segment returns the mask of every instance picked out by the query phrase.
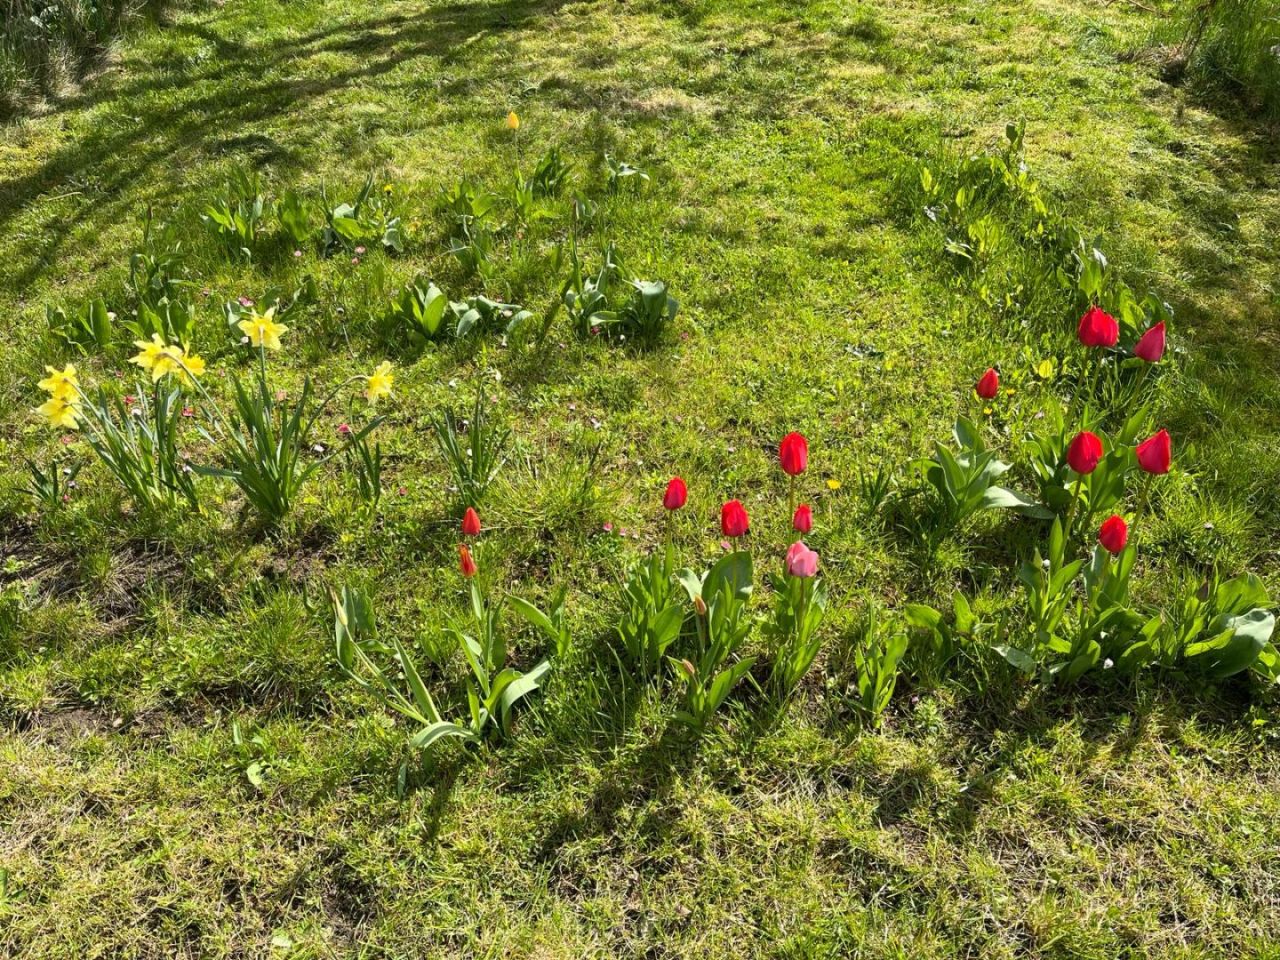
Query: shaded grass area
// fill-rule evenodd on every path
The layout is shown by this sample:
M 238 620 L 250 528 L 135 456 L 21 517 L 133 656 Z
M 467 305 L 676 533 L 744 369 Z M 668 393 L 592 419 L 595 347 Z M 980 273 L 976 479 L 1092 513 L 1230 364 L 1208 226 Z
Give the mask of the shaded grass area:
M 17 956 L 971 956 L 1264 955 L 1277 936 L 1275 702 L 1241 682 L 1213 692 L 1162 674 L 1134 682 L 1101 675 L 1065 692 L 1022 688 L 987 655 L 938 690 L 904 684 L 881 735 L 859 731 L 841 669 L 863 603 L 940 599 L 961 587 L 992 613 L 1010 603 L 1009 563 L 1036 535 L 1023 521 L 977 520 L 930 557 L 859 508 L 858 470 L 921 456 L 966 403 L 974 373 L 997 360 L 1020 390 L 992 426 L 1011 445 L 1038 410 L 1033 364 L 1070 338 L 1071 316 L 1003 310 L 947 269 L 938 238 L 903 207 L 899 181 L 918 159 L 987 148 L 1014 117 L 1028 121 L 1028 162 L 1056 203 L 1093 231 L 1126 276 L 1174 304 L 1176 358 L 1157 385 L 1161 419 L 1179 437 L 1179 474 L 1162 495 L 1142 588 L 1156 597 L 1182 569 L 1257 570 L 1276 592 L 1280 415 L 1275 233 L 1280 217 L 1276 146 L 1246 122 L 1213 114 L 1115 55 L 1151 29 L 1138 12 L 1056 2 L 1010 4 L 498 3 L 227 5 L 130 40 L 116 69 L 47 116 L 12 125 L 0 150 L 0 296 L 9 360 L 0 371 L 5 486 L 21 481 L 19 458 L 59 449 L 30 418 L 33 373 L 66 355 L 44 331 L 43 306 L 101 294 L 117 307 L 144 205 L 183 228 L 202 295 L 197 346 L 214 363 L 233 364 L 219 303 L 313 277 L 322 293 L 272 370 L 292 390 L 305 370 L 331 380 L 393 352 L 402 370 L 385 438 L 392 477 L 382 519 L 372 529 L 353 523 L 354 493 L 337 473 L 322 474 L 289 529 L 270 538 L 237 521 L 238 504 L 210 484 L 208 514 L 154 521 L 131 512 L 95 466 L 59 518 L 36 518 L 19 495 L 6 494 L 0 689 L 5 777 L 0 782 L 0 946 Z M 749 694 L 700 745 L 669 727 L 675 690 L 636 688 L 612 658 L 616 581 L 626 562 L 663 534 L 654 507 L 671 471 L 689 479 L 692 509 L 674 532 L 687 557 L 714 556 L 713 510 L 730 495 L 749 503 L 761 556 L 786 544 L 775 441 L 792 428 L 812 439 L 816 537 L 835 599 L 825 654 L 789 714 L 774 718 Z M 500 374 L 499 407 L 518 445 L 485 512 L 492 577 L 538 598 L 567 582 L 576 648 L 510 743 L 471 754 L 448 750 L 419 767 L 396 724 L 332 668 L 322 585 L 356 581 L 374 589 L 384 626 L 429 654 L 462 612 L 445 469 L 426 439 L 426 417 Z M 543 351 L 488 339 L 412 352 L 377 335 L 375 296 L 422 271 L 456 294 L 479 292 L 442 251 L 435 192 L 467 172 L 495 188 L 553 143 L 574 159 L 576 186 L 602 204 L 587 255 L 613 238 L 631 266 L 668 281 L 683 307 L 672 338 L 652 353 L 578 341 L 558 327 Z M 252 265 L 227 264 L 196 215 L 231 169 L 258 169 L 270 185 L 353 191 L 369 169 L 393 181 L 411 239 L 405 256 L 350 262 L 271 248 Z M 527 256 L 504 258 L 485 292 L 544 309 L 557 288 L 546 259 L 555 224 Z M 603 195 L 605 153 L 645 167 L 650 189 Z M 457 707 L 461 663 L 440 657 L 431 681 Z M 100 376 L 124 367 L 125 349 L 87 363 Z M 600 444 L 603 458 L 580 500 L 585 458 Z M 500 123 L 509 108 L 524 118 L 518 147 Z M 514 659 L 535 660 L 534 638 L 517 636 Z
M 154 21 L 164 14 L 167 4 L 162 0 L 71 0 L 61 3 L 50 3 L 39 0 L 9 0 L 0 19 L 0 117 L 7 119 L 19 112 L 37 106 L 43 98 L 56 98 L 81 81 L 101 62 L 111 44 L 125 31 L 144 21 Z

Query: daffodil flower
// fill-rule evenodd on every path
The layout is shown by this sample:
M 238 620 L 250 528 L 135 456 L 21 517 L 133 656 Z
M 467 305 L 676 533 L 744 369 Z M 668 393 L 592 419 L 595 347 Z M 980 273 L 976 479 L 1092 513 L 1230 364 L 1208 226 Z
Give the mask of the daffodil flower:
M 253 347 L 277 351 L 281 349 L 280 337 L 288 331 L 288 327 L 275 321 L 274 317 L 276 308 L 274 306 L 261 314 L 256 313 L 245 319 L 240 320 L 237 325 Z
M 513 131 L 518 130 L 520 123 L 520 119 L 515 111 L 511 111 L 507 116 L 506 121 L 507 128 Z
M 78 400 L 70 400 L 54 396 L 37 408 L 37 412 L 46 418 L 51 426 L 67 429 L 74 429 L 78 428 L 79 407 Z
M 394 382 L 394 376 L 391 363 L 384 360 L 366 379 L 366 396 L 370 403 L 375 403 L 380 398 L 391 394 Z
M 68 363 L 63 370 L 59 371 L 49 365 L 45 368 L 49 376 L 38 382 L 38 387 L 50 394 L 54 399 L 69 400 L 77 395 L 78 378 L 74 365 Z

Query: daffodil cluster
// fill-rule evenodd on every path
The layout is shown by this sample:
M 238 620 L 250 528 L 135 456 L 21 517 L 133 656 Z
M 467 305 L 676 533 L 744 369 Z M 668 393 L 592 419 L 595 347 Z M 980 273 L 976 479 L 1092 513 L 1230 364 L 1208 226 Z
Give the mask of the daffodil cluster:
M 38 383 L 39 388 L 49 394 L 49 399 L 36 409 L 52 426 L 67 429 L 75 429 L 78 425 L 78 419 L 81 415 L 81 396 L 79 392 L 77 373 L 74 365 L 68 364 L 60 371 L 52 367 L 46 367 L 47 377 Z
M 202 358 L 188 352 L 180 344 L 167 344 L 159 334 L 153 334 L 151 341 L 134 341 L 140 352 L 131 358 L 130 362 L 140 367 L 151 375 L 152 382 L 156 382 L 170 374 L 177 376 L 182 383 L 189 386 L 193 384 L 193 377 L 204 375 L 205 363 Z

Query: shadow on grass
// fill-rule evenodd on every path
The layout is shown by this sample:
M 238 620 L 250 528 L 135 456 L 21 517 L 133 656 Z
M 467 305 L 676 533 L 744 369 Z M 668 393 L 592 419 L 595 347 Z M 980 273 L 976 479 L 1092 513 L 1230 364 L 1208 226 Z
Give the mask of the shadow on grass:
M 259 165 L 273 161 L 287 168 L 299 165 L 308 134 L 301 133 L 291 146 L 252 131 L 253 125 L 385 74 L 422 57 L 450 64 L 461 50 L 485 35 L 513 30 L 558 10 L 565 0 L 502 0 L 496 3 L 458 2 L 432 8 L 413 16 L 402 14 L 330 27 L 298 38 L 256 46 L 226 39 L 197 23 L 181 22 L 169 29 L 192 34 L 213 44 L 219 55 L 211 69 L 188 71 L 169 62 L 117 86 L 104 84 L 60 104 L 61 112 L 96 107 L 89 132 L 60 148 L 31 172 L 0 185 L 0 229 L 6 226 L 33 202 L 62 184 L 92 177 L 98 185 L 90 201 L 80 204 L 75 213 L 44 229 L 49 239 L 27 260 L 10 266 L 6 281 L 21 291 L 53 263 L 73 230 L 118 199 L 127 187 L 193 150 L 209 154 L 248 151 Z M 311 59 L 337 53 L 360 56 L 361 65 L 329 72 L 322 78 L 258 79 L 273 68 L 286 65 L 296 73 Z M 122 111 L 129 115 L 129 123 L 120 123 Z

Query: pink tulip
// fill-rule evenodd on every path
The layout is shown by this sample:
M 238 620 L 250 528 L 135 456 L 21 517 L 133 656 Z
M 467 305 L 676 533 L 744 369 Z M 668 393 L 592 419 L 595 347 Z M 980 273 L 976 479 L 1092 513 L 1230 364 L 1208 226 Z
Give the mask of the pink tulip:
M 802 578 L 810 578 L 816 576 L 819 560 L 819 556 L 816 551 L 811 551 L 802 541 L 797 541 L 789 549 L 786 556 L 786 568 L 789 575 Z

